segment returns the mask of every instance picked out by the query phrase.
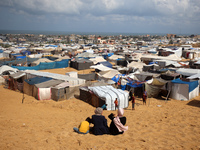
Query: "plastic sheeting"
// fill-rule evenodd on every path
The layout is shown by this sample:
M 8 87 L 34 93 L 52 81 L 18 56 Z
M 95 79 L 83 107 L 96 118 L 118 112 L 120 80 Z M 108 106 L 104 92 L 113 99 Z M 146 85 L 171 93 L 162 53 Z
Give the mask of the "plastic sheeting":
M 25 70 L 24 72 L 28 73 L 27 74 L 27 76 L 40 76 L 47 77 L 60 80 L 67 81 L 69 82 L 70 86 L 79 86 L 85 84 L 85 80 L 83 79 L 75 78 L 64 75 L 52 73 L 46 72 L 42 72 L 34 70 Z
M 194 98 L 199 95 L 199 86 L 198 86 L 194 89 L 192 90 L 194 91 L 189 92 L 189 85 L 187 84 L 182 84 L 174 83 L 173 85 L 172 83 L 172 88 L 170 96 L 172 99 L 181 100 L 189 100 L 193 98 Z
M 111 63 L 107 61 L 102 61 L 104 62 L 100 62 L 97 64 L 101 64 L 107 67 L 112 68 L 112 64 Z
M 40 70 L 51 69 L 60 68 L 64 68 L 68 67 L 69 63 L 69 60 L 66 59 L 66 60 L 51 62 L 40 62 L 40 64 L 36 66 L 29 67 L 19 66 L 13 66 L 11 67 L 16 68 L 20 70 Z
M 102 71 L 99 73 L 97 73 L 99 76 L 107 79 L 112 79 L 115 75 L 120 74 L 118 71 L 113 69 L 113 70 L 106 71 Z
M 51 88 L 38 88 L 38 100 L 50 100 L 51 98 Z
M 189 92 L 193 91 L 198 85 L 198 81 L 193 81 L 189 82 L 183 81 L 179 78 L 171 81 L 173 83 L 184 84 L 188 84 L 189 86 Z
M 102 64 L 100 64 L 96 65 L 90 66 L 91 69 L 97 69 L 101 71 L 105 71 L 114 70 L 111 68 L 107 67 Z
M 105 104 L 107 104 L 107 110 L 115 110 L 115 106 L 114 102 L 117 97 L 119 104 L 119 108 L 126 108 L 128 107 L 128 103 L 129 93 L 120 89 L 116 89 L 111 86 L 98 86 L 96 87 L 88 87 L 93 93 L 102 99 L 106 100 L 105 101 Z
M 18 72 L 17 71 L 19 70 L 12 67 L 5 65 L 4 65 L 0 67 L 0 74 L 1 74 L 6 71 Z
M 169 87 L 170 87 L 171 92 L 170 97 L 177 100 L 189 100 L 193 98 L 194 98 L 199 95 L 199 86 L 198 81 L 193 81 L 189 82 L 183 81 L 179 79 L 177 79 L 172 81 Z

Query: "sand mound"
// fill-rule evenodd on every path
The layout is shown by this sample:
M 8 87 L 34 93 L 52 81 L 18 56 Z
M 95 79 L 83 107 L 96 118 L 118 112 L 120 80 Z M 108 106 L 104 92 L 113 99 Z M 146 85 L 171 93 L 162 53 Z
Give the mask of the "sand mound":
M 6 89 L 2 86 L 0 86 L 1 95 L 0 100 L 0 149 L 16 149 L 34 149 L 32 150 L 45 149 L 93 149 L 104 150 L 111 149 L 115 150 L 128 149 L 150 149 L 154 150 L 159 149 L 200 149 L 200 96 L 190 101 L 181 101 L 173 100 L 167 101 L 149 98 L 146 106 L 142 104 L 141 98 L 136 98 L 136 110 L 132 111 L 131 108 L 131 102 L 124 115 L 127 117 L 127 125 L 129 126 L 129 130 L 125 134 L 116 136 L 109 135 L 97 136 L 91 135 L 93 134 L 81 135 L 73 132 L 73 127 L 78 127 L 79 123 L 89 116 L 93 115 L 94 111 L 94 107 L 76 98 L 58 102 L 52 101 L 39 101 L 32 97 L 25 95 L 24 103 L 22 103 L 23 94 L 12 90 Z M 111 121 L 107 118 L 111 112 L 115 114 L 115 111 L 105 111 L 103 113 L 106 117 L 109 125 Z

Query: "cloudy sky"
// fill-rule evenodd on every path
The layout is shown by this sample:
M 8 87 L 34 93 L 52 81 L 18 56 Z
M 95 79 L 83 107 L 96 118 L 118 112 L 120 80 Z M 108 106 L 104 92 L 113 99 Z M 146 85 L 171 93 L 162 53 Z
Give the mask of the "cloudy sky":
M 0 30 L 23 30 L 58 31 L 81 32 L 110 32 L 133 33 L 163 33 L 186 34 L 200 34 L 200 0 L 0 0 Z

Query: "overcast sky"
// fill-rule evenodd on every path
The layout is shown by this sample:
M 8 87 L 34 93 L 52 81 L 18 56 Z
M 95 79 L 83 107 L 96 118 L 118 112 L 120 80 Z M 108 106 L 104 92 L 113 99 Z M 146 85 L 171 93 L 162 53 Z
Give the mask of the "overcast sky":
M 200 0 L 0 0 L 0 29 L 13 30 L 34 30 L 59 31 L 82 32 L 110 32 L 133 33 L 163 33 L 186 34 L 200 34 Z

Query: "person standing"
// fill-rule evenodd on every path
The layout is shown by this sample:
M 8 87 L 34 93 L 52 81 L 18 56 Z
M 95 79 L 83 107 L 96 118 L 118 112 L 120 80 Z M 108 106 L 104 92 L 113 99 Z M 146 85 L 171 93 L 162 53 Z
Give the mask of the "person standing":
M 146 106 L 147 94 L 146 89 L 143 93 L 143 97 L 142 95 L 143 101 L 143 106 L 145 104 Z
M 115 104 L 115 111 L 117 107 L 118 109 L 118 102 L 117 97 L 114 102 Z
M 132 90 L 130 90 L 129 95 L 129 101 L 133 100 L 132 99 L 133 94 Z
M 135 106 L 134 108 L 135 104 L 135 97 L 133 93 L 132 95 L 132 110 L 135 110 Z

